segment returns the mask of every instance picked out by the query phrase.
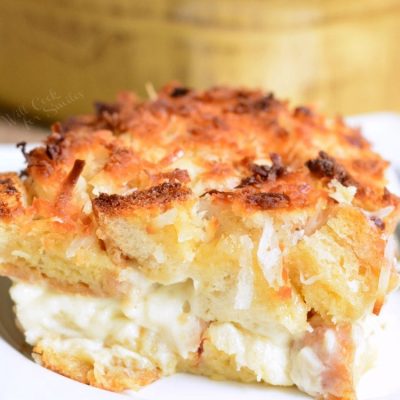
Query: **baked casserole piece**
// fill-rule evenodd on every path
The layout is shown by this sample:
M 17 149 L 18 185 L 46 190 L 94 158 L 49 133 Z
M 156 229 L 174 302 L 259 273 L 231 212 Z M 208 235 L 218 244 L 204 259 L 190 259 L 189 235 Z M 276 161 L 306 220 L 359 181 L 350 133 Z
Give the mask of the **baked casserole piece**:
M 152 100 L 141 101 L 132 94 L 122 93 L 114 104 L 97 103 L 95 113 L 54 124 L 45 144 L 28 152 L 20 143 L 28 165 L 23 174 L 5 173 L 0 176 L 0 273 L 15 281 L 11 291 L 18 322 L 33 350 L 33 358 L 44 366 L 83 383 L 115 391 L 138 388 L 180 370 L 213 378 L 287 386 L 294 385 L 318 399 L 356 399 L 356 389 L 360 376 L 373 365 L 376 350 L 369 340 L 372 331 L 381 329 L 379 313 L 387 297 L 398 285 L 393 234 L 400 212 L 399 199 L 386 189 L 385 171 L 389 164 L 371 149 L 359 131 L 345 125 L 341 118 L 327 118 L 306 107 L 295 108 L 265 92 L 219 87 L 197 92 L 172 83 L 163 88 Z

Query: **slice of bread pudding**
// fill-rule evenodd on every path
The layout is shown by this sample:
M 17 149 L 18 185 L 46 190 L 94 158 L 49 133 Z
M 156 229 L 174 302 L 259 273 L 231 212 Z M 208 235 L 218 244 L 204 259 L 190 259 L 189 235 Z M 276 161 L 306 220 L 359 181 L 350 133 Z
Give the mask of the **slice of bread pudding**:
M 95 113 L 55 124 L 44 145 L 27 153 L 21 144 L 28 165 L 21 178 L 11 172 L 0 176 L 0 273 L 15 280 L 11 291 L 19 323 L 33 349 L 33 357 L 44 366 L 82 382 L 115 391 L 139 387 L 181 370 L 217 378 L 297 387 L 313 396 L 325 399 L 355 399 L 358 379 L 372 363 L 375 351 L 368 344 L 368 326 L 379 326 L 379 314 L 388 294 L 396 288 L 399 279 L 395 267 L 393 232 L 400 215 L 400 200 L 386 189 L 384 176 L 388 163 L 374 152 L 358 130 L 347 127 L 341 119 L 329 119 L 306 107 L 294 108 L 264 92 L 219 87 L 199 92 L 170 83 L 152 101 L 139 101 L 133 94 L 122 93 L 115 104 L 97 104 Z

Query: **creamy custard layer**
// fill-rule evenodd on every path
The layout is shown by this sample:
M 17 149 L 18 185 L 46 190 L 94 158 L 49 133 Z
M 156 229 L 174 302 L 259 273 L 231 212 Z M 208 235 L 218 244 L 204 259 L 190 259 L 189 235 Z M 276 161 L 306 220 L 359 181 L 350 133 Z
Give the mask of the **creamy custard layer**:
M 68 355 L 92 364 L 95 373 L 101 374 L 116 367 L 156 371 L 161 375 L 168 375 L 180 370 L 192 370 L 198 366 L 199 349 L 206 339 L 208 350 L 204 356 L 209 358 L 206 364 L 209 370 L 200 372 L 216 378 L 230 377 L 234 373 L 238 379 L 245 381 L 260 381 L 276 385 L 296 385 L 302 390 L 312 395 L 323 392 L 323 378 L 327 368 L 326 361 L 320 358 L 313 347 L 302 343 L 302 335 L 292 335 L 282 327 L 274 326 L 265 327 L 265 335 L 255 334 L 229 321 L 205 321 L 196 311 L 196 297 L 192 283 L 188 282 L 166 286 L 155 286 L 143 279 L 140 290 L 133 290 L 127 298 L 118 300 L 60 293 L 44 286 L 16 282 L 11 289 L 11 295 L 16 305 L 17 318 L 25 334 L 27 342 L 33 346 Z M 354 365 L 354 376 L 356 380 L 373 365 L 376 354 L 377 338 L 383 328 L 378 316 L 368 316 L 352 326 L 352 334 L 356 339 L 357 346 Z M 326 329 L 321 344 L 324 354 L 334 355 L 337 350 L 338 342 L 334 329 Z M 228 360 L 230 365 L 221 363 L 221 359 Z

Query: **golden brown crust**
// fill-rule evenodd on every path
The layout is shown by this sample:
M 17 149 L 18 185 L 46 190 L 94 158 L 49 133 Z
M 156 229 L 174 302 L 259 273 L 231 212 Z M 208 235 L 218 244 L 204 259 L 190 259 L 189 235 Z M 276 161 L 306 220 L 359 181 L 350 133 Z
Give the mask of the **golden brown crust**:
M 159 185 L 154 186 L 146 190 L 136 191 L 131 194 L 126 196 L 116 195 L 109 195 L 101 193 L 99 197 L 94 200 L 94 207 L 99 211 L 108 214 L 118 214 L 127 210 L 134 210 L 140 208 L 147 208 L 156 206 L 159 208 L 165 208 L 175 201 L 183 201 L 189 198 L 191 193 L 190 189 L 184 187 L 179 183 L 173 183 L 165 182 Z
M 129 389 L 138 389 L 155 381 L 160 377 L 160 373 L 156 368 L 152 369 L 134 369 L 118 365 L 118 359 L 112 368 L 105 368 L 101 373 L 97 372 L 93 360 L 74 354 L 58 351 L 49 347 L 40 344 L 34 347 L 32 355 L 34 359 L 45 367 L 53 371 L 83 383 L 98 387 L 104 389 L 117 392 Z
M 357 201 L 368 209 L 384 207 L 383 190 L 385 182 L 384 173 L 387 163 L 371 150 L 370 146 L 358 130 L 347 127 L 342 120 L 325 118 L 309 108 L 301 107 L 292 110 L 287 103 L 278 100 L 271 94 L 255 91 L 217 87 L 203 92 L 196 92 L 171 83 L 165 87 L 154 101 L 141 102 L 132 95 L 122 94 L 115 104 L 98 104 L 96 115 L 78 117 L 64 124 L 56 124 L 44 147 L 33 150 L 27 155 L 29 176 L 39 185 L 55 185 L 54 196 L 62 190 L 66 177 L 77 159 L 97 158 L 99 163 L 94 170 L 84 172 L 85 179 L 101 175 L 104 182 L 113 182 L 125 189 L 134 188 L 143 191 L 164 182 L 181 181 L 191 190 L 199 181 L 206 180 L 208 190 L 219 189 L 212 184 L 228 178 L 236 178 L 238 188 L 229 187 L 241 198 L 240 189 L 250 185 L 255 193 L 272 193 L 272 195 L 252 194 L 249 201 L 245 201 L 247 207 L 263 208 L 263 204 L 286 208 L 293 207 L 293 200 L 275 193 L 285 193 L 285 171 L 299 171 L 312 186 L 320 188 L 319 179 L 323 177 L 336 178 L 347 186 L 353 185 L 358 188 Z M 190 159 L 202 170 L 194 176 L 192 172 L 174 165 L 181 157 Z M 265 181 L 281 182 L 282 192 L 274 192 L 261 184 Z M 271 171 L 267 174 L 268 165 L 256 162 L 261 158 L 268 163 L 271 152 L 275 157 Z M 135 202 L 135 207 L 148 206 L 148 202 Z M 119 202 L 128 205 L 134 197 Z M 182 169 L 181 176 L 176 176 L 176 169 Z M 105 205 L 104 198 L 98 202 Z M 374 202 L 368 201 L 373 196 Z
M 9 219 L 15 217 L 19 215 L 23 212 L 24 200 L 24 189 L 16 173 L 0 173 L 0 218 L 5 219 Z
M 72 284 L 58 279 L 48 277 L 43 273 L 36 269 L 28 268 L 25 266 L 18 266 L 14 264 L 6 264 L 4 263 L 0 265 L 0 274 L 16 280 L 31 283 L 45 284 L 58 291 L 64 293 L 73 293 L 83 295 L 92 296 L 94 295 L 100 297 L 105 295 L 105 292 L 101 291 L 95 291 L 86 284 L 82 283 L 76 283 Z M 109 282 L 111 282 L 110 278 Z
M 232 191 L 209 190 L 200 196 L 210 195 L 216 200 L 224 202 L 236 202 L 241 204 L 247 211 L 283 209 L 288 211 L 293 209 L 307 207 L 313 205 L 322 198 L 327 198 L 327 193 L 316 186 L 311 178 L 303 171 L 298 171 L 294 172 L 287 172 L 285 175 L 271 179 L 270 172 L 265 172 L 265 178 L 260 178 L 258 174 L 254 174 L 248 178 L 243 179 L 239 185 Z M 260 169 L 269 167 L 261 166 L 257 166 Z

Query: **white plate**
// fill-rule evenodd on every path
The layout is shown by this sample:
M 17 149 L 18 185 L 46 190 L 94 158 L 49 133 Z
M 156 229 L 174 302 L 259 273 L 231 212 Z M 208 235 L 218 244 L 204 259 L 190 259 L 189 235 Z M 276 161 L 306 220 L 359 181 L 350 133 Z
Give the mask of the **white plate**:
M 123 398 L 155 400 L 202 400 L 206 399 L 233 400 L 305 400 L 310 398 L 294 389 L 271 388 L 264 385 L 254 385 L 229 382 L 217 382 L 200 377 L 182 374 L 162 379 L 136 393 L 127 393 L 119 394 L 108 392 L 81 384 L 45 369 L 32 362 L 29 356 L 29 349 L 25 344 L 22 336 L 15 326 L 11 301 L 8 296 L 9 281 L 1 277 L 0 282 L 0 400 L 15 400 L 19 399 L 34 400 L 69 400 L 74 399 L 97 400 L 122 400 Z M 366 135 L 384 157 L 392 161 L 395 167 L 400 170 L 400 116 L 393 114 L 372 114 L 350 118 L 349 122 L 353 125 L 362 127 Z M 384 374 L 376 384 L 368 389 L 369 397 L 374 397 L 379 387 L 386 386 L 386 393 L 392 393 L 378 399 L 385 400 L 398 400 L 400 396 L 400 381 L 398 388 L 391 386 L 390 372 L 396 371 L 400 358 L 400 350 L 391 355 L 391 366 L 388 366 L 388 373 Z M 20 170 L 23 166 L 23 158 L 15 146 L 0 146 L 0 171 Z M 391 311 L 400 314 L 400 293 L 395 293 L 390 305 Z M 400 192 L 393 179 L 391 189 Z

